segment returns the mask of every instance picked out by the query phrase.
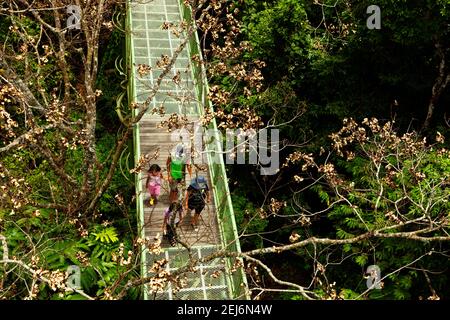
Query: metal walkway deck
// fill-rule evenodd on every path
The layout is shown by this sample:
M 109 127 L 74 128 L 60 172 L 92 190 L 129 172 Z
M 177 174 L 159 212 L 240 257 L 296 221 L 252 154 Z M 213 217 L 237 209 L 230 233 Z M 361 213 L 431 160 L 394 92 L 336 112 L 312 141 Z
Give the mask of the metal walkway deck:
M 130 102 L 140 104 L 148 100 L 157 79 L 162 74 L 162 68 L 157 68 L 157 62 L 164 54 L 171 58 L 185 37 L 183 33 L 177 35 L 170 30 L 163 30 L 162 25 L 167 22 L 178 24 L 187 14 L 186 7 L 177 0 L 128 1 L 128 22 L 129 34 L 127 39 L 128 63 L 131 72 L 129 84 Z M 225 246 L 231 250 L 240 250 L 223 162 L 212 164 L 210 155 L 202 171 L 193 168 L 193 173 L 207 177 L 210 188 L 212 187 L 214 201 L 205 208 L 202 213 L 197 233 L 190 225 L 190 215 L 186 216 L 177 231 L 182 241 L 192 247 L 193 257 L 203 257 Z M 187 49 L 180 52 L 170 73 L 165 76 L 159 88 L 158 92 L 150 102 L 150 110 L 163 107 L 167 116 L 174 113 L 188 117 L 190 123 L 195 123 L 204 110 L 205 88 L 196 77 L 196 71 L 191 65 L 190 56 L 199 49 L 192 46 L 199 43 L 191 40 Z M 232 262 L 225 259 L 216 259 L 205 265 L 200 265 L 197 270 L 189 273 L 186 277 L 186 287 L 173 289 L 170 283 L 163 292 L 152 292 L 150 288 L 144 289 L 144 299 L 241 299 L 247 297 L 244 288 L 246 281 L 242 271 L 230 273 Z M 160 127 L 161 121 L 169 118 L 149 113 L 139 123 L 134 131 L 135 151 L 135 160 L 137 161 L 143 156 L 159 155 L 150 161 L 163 168 L 163 174 L 167 178 L 166 161 L 170 151 L 177 143 L 172 132 Z M 163 213 L 168 206 L 168 185 L 163 189 L 158 204 L 151 207 L 147 206 L 148 195 L 145 186 L 147 165 L 138 176 L 136 187 L 138 198 L 138 210 L 143 236 L 152 239 L 158 234 L 162 235 Z M 186 249 L 179 244 L 172 248 L 166 241 L 162 241 L 163 251 L 160 255 L 153 255 L 145 250 L 142 256 L 143 268 L 143 276 L 148 276 L 153 262 L 166 258 L 168 262 L 165 269 L 170 272 L 186 264 L 188 258 Z M 186 175 L 186 185 L 190 183 L 189 175 Z M 193 163 L 198 163 L 199 158 L 192 158 Z M 187 126 L 183 128 L 192 133 L 192 129 Z M 216 150 L 222 146 L 213 145 Z

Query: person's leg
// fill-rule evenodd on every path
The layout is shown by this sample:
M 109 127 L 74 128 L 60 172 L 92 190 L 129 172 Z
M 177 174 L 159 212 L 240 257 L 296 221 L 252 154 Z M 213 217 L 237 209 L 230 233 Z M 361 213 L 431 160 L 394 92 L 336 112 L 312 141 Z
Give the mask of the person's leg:
M 174 202 L 181 201 L 180 195 L 182 195 L 182 180 L 181 178 L 174 181 L 176 182 L 175 189 Z
M 175 181 L 172 177 L 169 182 L 170 191 L 169 198 L 169 202 L 172 203 L 176 201 L 178 189 L 177 188 L 177 181 Z
M 192 220 L 192 223 L 191 224 L 194 229 L 194 231 L 198 231 L 198 222 L 199 214 L 196 212 L 198 211 L 196 211 Z
M 154 205 L 156 196 L 155 195 L 156 189 L 155 191 L 155 186 L 149 186 L 149 194 L 150 192 L 149 204 L 150 206 Z
M 155 205 L 158 201 L 159 196 L 161 191 L 161 187 L 159 185 L 155 185 L 157 186 L 154 186 L 152 192 L 152 196 L 154 200 Z
M 187 210 L 186 215 L 191 215 L 192 210 L 196 209 L 195 208 L 189 200 L 188 203 L 188 212 Z M 194 228 L 195 228 L 194 224 L 195 218 L 195 212 L 193 217 L 191 217 L 190 225 Z
M 152 186 L 149 185 L 147 188 L 149 195 L 148 201 L 147 204 L 149 206 L 153 205 L 152 204 Z
M 174 228 L 173 230 L 172 226 L 168 225 L 167 225 L 167 234 L 169 242 L 171 246 L 175 246 L 176 244 Z
M 197 207 L 195 208 L 195 212 L 191 225 L 193 226 L 194 230 L 194 231 L 198 231 L 198 220 L 201 213 L 203 209 L 203 207 Z

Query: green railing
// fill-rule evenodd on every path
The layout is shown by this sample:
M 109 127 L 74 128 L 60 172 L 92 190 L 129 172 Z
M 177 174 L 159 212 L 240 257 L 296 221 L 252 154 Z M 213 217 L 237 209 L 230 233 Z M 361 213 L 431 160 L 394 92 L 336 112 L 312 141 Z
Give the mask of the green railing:
M 125 26 L 126 34 L 126 65 L 128 69 L 127 73 L 128 75 L 128 102 L 130 107 L 137 99 L 136 94 L 135 73 L 136 71 L 134 67 L 134 48 L 132 42 L 133 37 L 131 29 L 131 10 L 130 8 L 131 0 L 128 0 L 126 4 L 127 8 L 126 22 Z M 136 207 L 138 218 L 138 227 L 140 237 L 145 237 L 144 223 L 145 225 L 144 216 L 143 196 L 142 183 L 142 173 L 140 172 L 135 175 L 136 194 Z M 140 151 L 140 133 L 139 122 L 133 127 L 134 155 L 134 164 L 138 163 L 141 152 Z M 141 276 L 146 278 L 147 274 L 146 268 L 147 260 L 146 249 L 144 245 L 141 250 Z M 138 108 L 132 108 L 132 120 L 136 117 L 138 112 Z M 147 295 L 146 290 L 143 290 L 144 294 L 144 300 L 147 300 Z
M 208 127 L 214 134 L 212 141 L 206 144 L 207 157 L 213 186 L 219 228 L 223 247 L 230 251 L 241 252 L 235 217 L 230 194 L 223 156 L 222 142 L 218 133 L 219 133 L 215 118 Z M 209 89 L 206 72 L 202 63 L 199 67 L 195 62 L 191 64 L 195 88 L 199 104 L 199 111 L 202 116 L 205 112 L 205 107 L 209 108 L 213 111 L 213 106 L 211 102 L 208 98 Z M 248 286 L 246 277 L 243 268 L 238 268 L 236 272 L 229 274 L 230 290 L 231 297 L 238 299 L 248 299 L 249 297 L 247 290 Z M 194 31 L 194 35 L 189 39 L 188 48 L 191 57 L 197 55 L 202 58 L 198 33 Z M 185 6 L 183 0 L 179 0 L 180 7 L 183 19 L 192 24 L 194 23 L 192 17 L 191 10 Z M 226 259 L 228 270 L 232 270 L 234 259 Z

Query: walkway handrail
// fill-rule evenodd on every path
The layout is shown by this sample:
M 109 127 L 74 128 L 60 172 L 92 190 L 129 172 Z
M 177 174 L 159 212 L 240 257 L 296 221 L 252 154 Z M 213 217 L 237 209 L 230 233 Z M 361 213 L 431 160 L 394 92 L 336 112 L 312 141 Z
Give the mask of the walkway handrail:
M 126 35 L 126 54 L 127 66 L 129 74 L 128 91 L 128 103 L 130 107 L 137 99 L 136 92 L 135 76 L 136 70 L 132 67 L 135 65 L 134 56 L 134 48 L 132 44 L 133 36 L 131 29 L 131 22 L 132 20 L 130 7 L 132 0 L 127 0 L 126 5 L 127 14 L 126 17 L 127 21 L 125 25 Z M 142 184 L 142 173 L 140 172 L 135 175 L 136 197 L 136 207 L 138 219 L 138 228 L 140 238 L 145 236 L 144 226 L 145 224 L 144 215 L 144 206 Z M 140 147 L 140 128 L 139 123 L 134 125 L 133 131 L 134 151 L 134 164 L 139 163 Z M 145 243 L 141 249 L 141 275 L 143 278 L 147 276 L 146 265 L 147 267 L 147 259 Z M 138 108 L 132 108 L 132 120 L 138 115 Z M 147 290 L 143 290 L 143 296 L 144 300 L 147 300 Z

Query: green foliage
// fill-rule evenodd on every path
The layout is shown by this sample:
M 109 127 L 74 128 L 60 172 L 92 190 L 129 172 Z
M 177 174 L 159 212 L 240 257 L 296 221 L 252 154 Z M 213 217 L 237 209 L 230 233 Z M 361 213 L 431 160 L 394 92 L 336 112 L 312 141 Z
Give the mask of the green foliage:
M 252 0 L 245 2 L 245 7 L 247 14 L 244 18 L 244 33 L 248 38 L 254 47 L 253 56 L 264 59 L 273 71 L 271 81 L 275 79 L 280 79 L 280 76 L 288 74 L 293 81 L 304 68 L 305 61 L 310 58 L 311 52 L 311 38 L 310 36 L 311 28 L 308 23 L 306 12 L 302 3 L 294 0 L 283 0 L 277 1 L 271 5 L 266 2 L 262 4 L 257 1 Z
M 275 0 L 264 1 L 250 0 L 238 4 L 243 23 L 243 39 L 249 41 L 254 49 L 246 57 L 264 61 L 268 64 L 263 70 L 266 89 L 250 98 L 238 97 L 240 105 L 249 106 L 270 123 L 289 123 L 281 127 L 281 137 L 289 144 L 302 144 L 301 151 L 317 153 L 328 145 L 330 133 L 338 131 L 342 119 L 352 117 L 356 119 L 375 117 L 386 119 L 395 118 L 395 125 L 400 132 L 420 128 L 426 113 L 440 58 L 436 50 L 437 42 L 444 48 L 447 62 L 450 43 L 448 23 L 450 4 L 449 0 L 378 0 L 320 1 L 321 5 L 313 1 Z M 375 177 L 373 161 L 359 148 L 352 160 L 327 157 L 339 170 L 339 176 L 345 182 L 337 188 L 352 205 L 342 201 L 312 219 L 312 226 L 294 228 L 302 239 L 310 236 L 349 239 L 366 232 L 392 226 L 393 222 L 389 215 L 398 209 L 404 219 L 415 219 L 424 213 L 418 204 L 427 199 L 433 204 L 427 212 L 430 218 L 445 217 L 450 210 L 448 200 L 449 186 L 442 182 L 449 179 L 448 159 L 429 148 L 409 157 L 386 157 L 379 172 L 380 180 Z M 405 240 L 372 239 L 358 244 L 349 244 L 331 249 L 319 245 L 313 249 L 339 261 L 343 253 L 351 257 L 327 270 L 327 278 L 336 280 L 338 296 L 351 300 L 365 291 L 364 270 L 370 264 L 379 264 L 383 275 L 396 270 L 425 253 L 431 247 L 413 241 Z M 258 179 L 258 187 L 252 170 L 232 170 L 230 175 L 238 182 L 233 199 L 238 223 L 242 231 L 247 225 L 245 209 L 253 213 L 267 198 L 288 199 L 292 196 L 292 176 L 301 170 L 285 169 L 276 178 L 266 177 Z M 324 210 L 339 198 L 323 180 L 304 191 L 302 196 L 295 195 L 297 203 L 288 200 L 289 206 L 259 231 L 272 231 L 264 236 L 276 243 L 285 243 L 293 229 L 285 226 L 290 222 L 283 215 L 298 213 L 300 205 L 311 212 Z M 383 290 L 375 290 L 360 298 L 381 299 L 412 299 L 429 294 L 426 279 L 415 271 L 410 269 L 395 273 L 387 279 Z M 450 132 L 443 120 L 450 96 L 446 90 L 435 108 L 435 127 L 446 137 Z M 380 5 L 382 18 L 382 30 L 369 30 L 366 25 L 368 5 Z M 449 270 L 444 257 L 433 257 L 420 260 L 420 266 L 428 270 Z M 448 279 L 441 275 L 432 281 L 443 292 L 448 293 Z M 389 182 L 387 165 L 402 168 L 401 173 Z M 228 89 L 232 87 L 227 77 L 212 80 Z M 289 263 L 303 269 L 306 261 L 289 257 Z M 261 246 L 259 242 L 254 243 L 245 238 L 241 241 L 250 248 Z M 365 145 L 372 151 L 382 145 L 385 138 L 378 136 L 379 145 Z M 406 143 L 388 152 L 394 154 L 409 147 Z M 300 119 L 292 120 L 300 106 L 305 112 Z M 304 259 L 313 252 L 306 249 L 296 253 Z M 327 297 L 328 288 L 320 288 L 322 297 Z M 261 195 L 260 189 L 271 190 L 269 195 Z M 300 298 L 286 293 L 283 298 Z M 402 231 L 415 230 L 411 225 Z M 449 247 L 439 244 L 441 251 Z M 378 201 L 381 186 L 384 192 Z M 306 181 L 299 188 L 306 187 Z
M 120 239 L 115 227 L 111 226 L 94 225 L 86 238 L 77 239 L 76 229 L 70 225 L 65 225 L 65 238 L 55 237 L 54 232 L 59 235 L 60 226 L 55 227 L 48 219 L 47 212 L 38 217 L 20 218 L 17 223 L 6 221 L 5 230 L 0 231 L 8 238 L 9 254 L 22 257 L 25 263 L 31 263 L 27 260 L 35 261 L 38 267 L 44 270 L 65 272 L 70 265 L 76 265 L 80 267 L 81 273 L 81 285 L 84 292 L 92 296 L 104 294 L 105 289 L 111 287 L 128 267 L 123 263 L 128 257 L 126 253 L 133 248 L 131 240 L 125 239 L 125 243 L 119 243 Z M 59 293 L 55 293 L 43 283 L 38 298 L 45 299 L 65 299 L 70 300 L 80 298 L 76 293 L 67 293 L 61 297 Z M 30 234 L 32 241 L 41 241 L 40 250 L 29 246 Z M 33 228 L 33 232 L 25 234 L 24 229 L 30 230 Z M 48 230 L 43 238 L 41 230 Z M 32 255 L 23 255 L 24 251 L 29 251 Z M 138 293 L 135 289 L 131 294 L 135 297 Z M 33 223 L 35 219 L 41 220 L 40 224 Z M 127 281 L 127 276 L 122 281 Z M 130 273 L 131 277 L 136 273 Z
M 238 233 L 245 231 L 245 234 L 252 235 L 241 239 L 241 243 L 244 248 L 248 246 L 253 248 L 255 247 L 259 248 L 263 246 L 263 240 L 258 234 L 264 231 L 268 224 L 268 219 L 261 219 L 256 208 L 249 202 L 245 196 L 237 195 L 232 195 L 233 208 L 235 213 L 235 217 L 238 228 Z
M 125 199 L 131 199 L 134 194 L 134 177 L 130 174 L 129 169 L 132 164 L 130 158 L 133 159 L 132 152 L 131 141 L 124 153 L 124 156 L 120 158 L 118 167 L 112 179 L 110 186 L 102 196 L 99 202 L 99 209 L 106 219 L 118 219 L 118 217 L 122 215 L 122 209 L 118 204 L 115 198 L 117 194 L 120 195 Z M 109 164 L 111 160 L 109 157 L 111 150 L 114 150 L 116 141 L 115 140 L 115 136 L 105 131 L 102 136 L 98 141 L 97 146 L 97 151 L 99 160 L 106 165 L 102 173 L 106 176 L 108 168 L 107 164 Z M 132 206 L 129 210 L 135 210 Z
M 108 227 L 101 230 L 99 232 L 95 232 L 91 233 L 95 236 L 95 241 L 100 240 L 101 243 L 114 243 L 118 241 L 120 239 L 118 239 L 116 231 L 114 227 Z
M 132 227 L 135 218 L 133 201 L 129 201 L 134 194 L 134 177 L 130 175 L 127 154 L 133 154 L 131 142 L 120 161 L 120 166 L 114 173 L 110 186 L 104 193 L 93 216 L 73 207 L 77 188 L 67 188 L 67 181 L 61 178 L 37 146 L 20 148 L 0 155 L 2 184 L 6 180 L 15 181 L 26 191 L 27 204 L 22 203 L 18 206 L 8 199 L 16 190 L 7 190 L 0 204 L 0 234 L 6 236 L 10 257 L 16 257 L 32 268 L 44 270 L 45 274 L 53 272 L 65 272 L 70 265 L 78 265 L 81 270 L 81 285 L 84 292 L 92 296 L 100 296 L 114 284 L 118 285 L 116 293 L 122 288 L 124 283 L 137 274 L 133 271 L 124 276 L 125 272 L 135 267 L 128 259 L 128 251 L 133 249 L 132 241 L 135 231 Z M 115 97 L 121 87 L 121 78 L 117 75 L 114 65 L 116 57 L 122 54 L 124 46 L 124 34 L 116 30 L 109 38 L 107 28 L 102 28 L 101 42 L 98 47 L 100 68 L 97 78 L 97 86 L 104 94 L 98 99 L 97 112 L 98 117 L 95 150 L 99 161 L 93 165 L 99 170 L 94 172 L 101 183 L 108 172 L 112 152 L 116 146 L 117 133 L 121 125 L 114 112 Z M 74 179 L 76 186 L 81 186 L 86 168 L 83 148 L 72 145 L 74 136 L 70 132 L 78 133 L 81 129 L 79 125 L 85 118 L 85 109 L 81 108 L 75 90 L 83 89 L 84 80 L 77 82 L 79 62 L 73 63 L 78 57 L 76 53 L 67 50 L 69 86 L 74 88 L 73 101 L 64 102 L 68 114 L 64 114 L 64 125 L 71 129 L 66 131 L 55 128 L 44 130 L 39 142 L 45 142 L 45 148 L 52 156 L 57 167 Z M 30 90 L 38 90 L 40 85 L 49 98 L 53 92 L 59 99 L 63 94 L 57 89 L 62 87 L 62 76 L 60 67 L 51 53 L 39 66 L 32 48 L 22 52 L 22 41 L 18 34 L 9 30 L 11 18 L 0 19 L 0 42 L 5 50 L 5 55 L 13 53 L 24 56 L 12 61 L 10 66 L 29 85 Z M 21 266 L 0 270 L 0 282 L 7 298 L 25 298 L 33 276 Z M 38 299 L 86 299 L 75 292 L 56 293 L 44 283 L 39 283 Z M 42 32 L 40 24 L 26 14 L 21 14 L 20 25 L 29 35 L 38 35 Z M 17 136 L 30 129 L 30 122 L 25 126 L 25 120 L 30 121 L 21 114 L 18 105 L 7 104 L 8 112 L 19 121 Z M 35 47 L 44 58 L 45 37 L 41 37 L 39 45 Z M 46 118 L 35 113 L 36 124 L 45 125 Z M 140 290 L 134 289 L 127 298 L 137 298 Z M 0 142 L 0 148 L 9 140 L 5 139 Z M 39 67 L 40 77 L 28 73 L 36 73 Z M 35 94 L 38 101 L 45 95 Z
M 101 261 L 106 262 L 110 262 L 112 257 L 112 253 L 119 248 L 117 233 L 114 227 L 104 227 L 100 225 L 96 225 L 90 233 L 86 240 L 86 244 L 92 251 L 92 257 Z
M 350 289 L 342 289 L 339 295 L 342 299 L 347 300 L 353 300 L 357 299 L 360 295 L 360 294 Z
M 312 2 L 284 0 L 264 1 L 251 0 L 241 4 L 244 35 L 254 48 L 250 56 L 267 62 L 267 66 L 263 71 L 269 93 L 280 83 L 288 83 L 296 94 L 297 100 L 305 101 L 308 107 L 306 113 L 296 125 L 299 129 L 286 136 L 294 140 L 298 138 L 298 132 L 307 133 L 307 139 L 313 139 L 310 148 L 314 151 L 326 143 L 326 136 L 331 132 L 337 130 L 338 120 L 347 117 L 361 118 L 371 116 L 387 118 L 395 116 L 399 126 L 405 128 L 411 125 L 411 118 L 424 119 L 432 87 L 436 78 L 439 61 L 435 46 L 438 42 L 445 48 L 449 47 L 448 10 L 448 0 L 423 0 L 402 1 L 392 0 L 368 1 L 322 1 L 325 7 Z M 382 12 L 382 30 L 369 30 L 366 25 L 368 5 L 379 5 Z M 449 97 L 447 93 L 442 99 L 435 111 L 437 120 L 441 124 Z M 273 114 L 270 103 L 266 106 L 263 100 L 260 114 Z M 295 106 L 294 102 L 282 107 L 287 110 Z M 279 120 L 289 120 L 289 115 Z M 421 125 L 415 121 L 414 126 Z M 258 96 L 264 97 L 265 93 Z
M 105 131 L 113 134 L 120 126 L 120 122 L 114 110 L 116 105 L 116 100 L 119 95 L 126 90 L 124 79 L 116 68 L 116 62 L 119 66 L 122 60 L 122 67 L 125 67 L 124 71 L 126 72 L 124 56 L 125 41 L 122 31 L 115 29 L 111 34 L 108 39 L 103 39 L 104 51 L 101 57 L 99 73 L 97 80 L 97 88 L 103 92 L 97 103 L 97 114 L 100 120 L 98 127 L 101 131 Z
M 52 243 L 46 250 L 42 252 L 43 257 L 43 261 L 45 261 L 45 267 L 51 270 L 66 270 L 69 265 L 74 264 L 79 264 L 77 253 L 81 251 L 87 251 L 88 247 L 84 244 L 71 240 L 66 241 L 64 240 L 59 240 L 59 241 Z
M 376 230 L 393 225 L 390 214 L 401 214 L 403 219 L 412 220 L 426 214 L 431 220 L 447 215 L 450 210 L 450 205 L 448 199 L 450 195 L 450 186 L 444 182 L 450 180 L 450 159 L 439 151 L 429 147 L 416 152 L 410 158 L 406 152 L 394 157 L 385 157 L 382 163 L 383 168 L 402 168 L 391 182 L 386 177 L 393 177 L 388 170 L 382 170 L 378 180 L 373 164 L 373 160 L 360 156 L 342 163 L 346 171 L 346 178 L 353 183 L 353 189 L 348 189 L 343 182 L 341 192 L 346 194 L 351 203 L 344 203 L 334 206 L 326 217 L 331 220 L 336 232 L 336 237 L 343 239 L 350 239 L 365 232 Z M 342 248 L 344 252 L 355 253 L 352 260 L 363 269 L 374 262 L 381 267 L 382 272 L 387 273 L 401 268 L 422 256 L 430 248 L 414 241 L 403 239 L 375 239 L 354 244 L 347 244 Z M 417 271 L 406 270 L 398 273 L 394 271 L 385 282 L 382 292 L 370 292 L 368 297 L 372 299 L 410 299 L 414 297 L 413 288 L 424 281 L 423 277 L 418 277 Z M 434 259 L 422 258 L 419 263 L 424 269 L 433 270 L 433 266 L 444 263 L 443 259 L 435 257 Z M 322 202 L 329 202 L 322 187 L 314 188 Z M 433 206 L 425 212 L 422 204 L 425 198 Z M 442 290 L 446 286 L 442 279 L 433 283 Z M 407 231 L 400 228 L 388 230 L 390 232 Z M 396 147 L 396 150 L 407 149 L 405 145 Z M 414 225 L 410 224 L 408 231 L 414 231 Z M 365 146 L 366 151 L 372 149 L 370 144 Z M 336 201 L 338 197 L 332 196 L 330 201 Z M 383 193 L 380 197 L 380 184 L 383 188 Z M 374 207 L 377 202 L 379 207 Z M 387 153 L 391 151 L 382 151 Z

